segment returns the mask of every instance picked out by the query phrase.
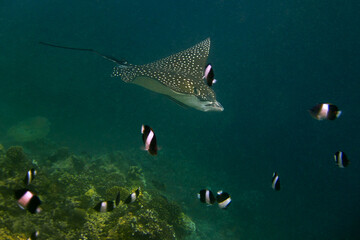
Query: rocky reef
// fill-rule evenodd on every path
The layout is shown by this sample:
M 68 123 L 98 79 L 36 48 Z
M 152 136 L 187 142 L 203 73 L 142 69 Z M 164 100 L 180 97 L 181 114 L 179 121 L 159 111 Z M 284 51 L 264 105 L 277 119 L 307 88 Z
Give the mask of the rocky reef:
M 12 146 L 6 149 L 1 144 L 0 151 L 0 239 L 27 239 L 35 230 L 40 232 L 39 239 L 88 239 L 92 240 L 109 239 L 142 239 L 184 239 L 196 231 L 195 223 L 183 212 L 179 204 L 171 200 L 161 192 L 155 189 L 147 189 L 146 178 L 146 171 L 119 152 L 110 153 L 92 157 L 88 154 L 75 154 L 66 148 L 53 149 L 52 154 L 44 155 L 27 152 L 20 146 Z M 42 211 L 37 214 L 32 214 L 19 208 L 14 197 L 14 190 L 26 187 L 38 195 L 42 202 Z M 93 207 L 100 201 L 113 201 L 118 192 L 120 192 L 120 203 L 113 211 L 103 213 L 95 211 Z M 23 180 L 27 171 L 34 166 L 38 173 L 30 185 L 25 186 Z M 135 202 L 128 204 L 124 203 L 125 199 L 140 186 L 141 191 Z

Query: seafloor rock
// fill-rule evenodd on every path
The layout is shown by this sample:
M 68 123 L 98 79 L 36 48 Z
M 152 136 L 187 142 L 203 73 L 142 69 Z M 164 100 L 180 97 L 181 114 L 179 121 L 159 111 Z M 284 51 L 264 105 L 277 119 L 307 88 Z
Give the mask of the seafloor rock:
M 9 128 L 7 134 L 9 138 L 17 142 L 23 143 L 24 142 L 29 142 L 41 139 L 47 136 L 50 130 L 50 123 L 48 119 L 44 117 L 39 116 L 37 117 L 30 118 L 19 123 Z
M 181 238 L 185 236 L 193 233 L 196 229 L 195 223 L 185 214 L 182 211 L 180 207 L 176 202 L 170 201 L 166 198 L 157 192 L 153 192 L 151 201 L 146 205 L 149 206 L 157 212 L 161 218 L 173 226 L 176 233 L 177 238 Z
M 196 227 L 195 223 L 191 220 L 191 218 L 182 212 L 179 217 L 178 222 L 179 220 L 179 228 L 182 230 L 184 235 L 189 235 L 195 232 L 196 231 Z

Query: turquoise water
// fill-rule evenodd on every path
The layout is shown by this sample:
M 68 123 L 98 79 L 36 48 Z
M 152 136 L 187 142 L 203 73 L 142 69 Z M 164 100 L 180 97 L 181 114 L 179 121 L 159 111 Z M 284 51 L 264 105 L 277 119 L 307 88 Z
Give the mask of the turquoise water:
M 0 0 L 0 142 L 6 147 L 19 143 L 10 141 L 6 135 L 9 128 L 19 122 L 35 116 L 45 116 L 51 124 L 47 139 L 56 145 L 69 147 L 75 153 L 103 154 L 113 151 L 136 152 L 143 161 L 134 161 L 143 168 L 145 175 L 166 184 L 166 196 L 179 203 L 197 225 L 197 239 L 358 239 L 360 223 L 359 131 L 360 54 L 359 5 L 353 1 L 289 1 L 280 3 L 265 1 L 150 1 L 52 1 L 48 3 Z M 225 107 L 224 112 L 206 113 L 180 107 L 165 97 L 110 77 L 114 64 L 94 54 L 43 47 L 38 41 L 85 48 L 92 48 L 136 64 L 144 64 L 165 57 L 194 45 L 209 36 L 212 42 L 209 60 L 213 65 L 218 82 L 214 86 L 218 101 Z M 222 211 L 215 206 L 207 207 L 196 200 L 196 192 L 205 187 L 210 187 L 214 192 L 221 189 L 230 193 L 233 201 L 228 210 Z M 307 110 L 319 102 L 335 103 L 343 112 L 340 118 L 332 122 L 318 122 L 310 117 Z M 140 126 L 145 123 L 155 130 L 161 149 L 157 158 L 144 157 L 141 145 Z M 347 169 L 339 169 L 334 165 L 333 154 L 339 150 L 346 152 L 352 162 Z M 271 178 L 273 171 L 279 172 L 282 188 L 279 193 L 271 190 Z

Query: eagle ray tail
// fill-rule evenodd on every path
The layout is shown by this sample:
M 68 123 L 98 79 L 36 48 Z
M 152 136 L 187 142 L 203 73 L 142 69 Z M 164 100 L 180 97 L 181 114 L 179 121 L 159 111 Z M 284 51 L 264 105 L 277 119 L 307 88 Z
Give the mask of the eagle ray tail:
M 39 44 L 41 44 L 47 46 L 58 48 L 66 49 L 70 50 L 85 51 L 94 53 L 108 60 L 116 63 L 120 65 L 129 65 L 127 61 L 123 59 L 121 60 L 118 59 L 114 57 L 107 55 L 104 54 L 93 49 L 83 48 L 79 48 L 64 46 L 57 45 L 40 41 L 39 40 Z

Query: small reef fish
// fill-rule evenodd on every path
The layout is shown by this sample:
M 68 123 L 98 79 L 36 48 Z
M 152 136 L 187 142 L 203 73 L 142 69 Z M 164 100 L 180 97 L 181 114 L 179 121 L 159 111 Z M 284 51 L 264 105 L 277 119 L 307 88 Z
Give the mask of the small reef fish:
M 139 195 L 140 193 L 140 186 L 139 188 L 128 196 L 124 203 L 127 204 L 129 204 L 135 202 L 135 201 Z
M 216 200 L 213 194 L 210 190 L 206 189 L 202 189 L 198 194 L 198 197 L 202 203 L 208 203 L 206 204 L 210 205 L 214 204 Z
M 323 104 L 318 104 L 309 110 L 310 115 L 314 118 L 318 120 L 334 120 L 340 116 L 342 112 L 338 109 L 338 107 L 332 104 L 326 103 L 321 103 Z
M 214 72 L 211 64 L 207 64 L 205 68 L 204 73 L 203 79 L 205 79 L 208 86 L 211 87 L 215 82 L 216 84 L 216 79 L 214 79 Z
M 230 204 L 232 200 L 231 199 L 230 195 L 227 193 L 222 191 L 218 191 L 217 194 L 216 199 L 218 203 L 219 208 L 224 209 L 228 208 L 228 207 Z
M 93 209 L 99 212 L 109 212 L 113 210 L 114 210 L 115 207 L 119 205 L 120 201 L 120 192 L 118 192 L 115 202 L 113 201 L 102 201 L 97 204 Z
M 143 142 L 145 146 L 145 150 L 146 150 L 152 155 L 157 155 L 157 150 L 158 150 L 156 138 L 155 134 L 153 130 L 153 129 L 146 125 L 142 125 L 141 130 Z
M 29 190 L 25 188 L 22 189 L 16 190 L 15 191 L 15 197 L 18 203 L 19 207 L 23 209 L 27 209 L 30 213 L 39 213 L 41 210 L 40 206 L 41 202 L 40 198 Z
M 102 201 L 98 203 L 94 208 L 94 210 L 98 211 L 99 212 L 109 212 L 113 210 L 114 210 L 115 206 L 115 205 L 114 201 Z
M 344 168 L 348 166 L 350 162 L 345 153 L 341 151 L 337 151 L 334 155 L 334 159 L 336 164 L 339 168 Z
M 280 180 L 278 174 L 275 172 L 274 171 L 272 178 L 272 187 L 274 190 L 279 191 L 280 189 Z
M 31 168 L 27 173 L 24 179 L 24 181 L 25 185 L 29 185 L 34 179 L 37 173 L 37 171 L 33 168 Z
M 35 231 L 31 234 L 30 238 L 26 239 L 29 240 L 36 240 L 37 239 L 39 235 L 39 231 Z

